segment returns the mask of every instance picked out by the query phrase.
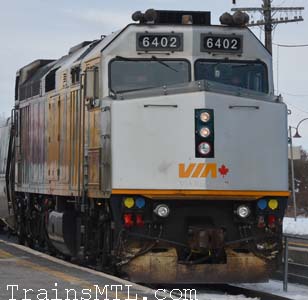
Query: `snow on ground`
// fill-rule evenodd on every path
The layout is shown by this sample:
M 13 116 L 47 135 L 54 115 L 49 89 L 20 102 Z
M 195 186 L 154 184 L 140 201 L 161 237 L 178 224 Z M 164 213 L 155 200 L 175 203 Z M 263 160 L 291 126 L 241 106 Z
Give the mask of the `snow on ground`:
M 307 300 L 308 298 L 308 286 L 288 283 L 288 292 L 284 292 L 283 289 L 283 282 L 281 281 L 271 280 L 267 283 L 248 284 L 244 284 L 240 285 L 239 286 L 250 289 L 260 291 L 277 295 L 296 300 Z
M 210 294 L 197 294 L 197 299 L 200 300 L 259 300 L 259 298 L 248 298 L 242 295 L 233 296 L 229 295 Z
M 284 233 L 288 234 L 299 235 L 307 235 L 308 237 L 308 218 L 300 217 L 297 218 L 297 221 L 294 220 L 294 218 L 289 218 L 285 217 L 283 221 L 283 229 Z

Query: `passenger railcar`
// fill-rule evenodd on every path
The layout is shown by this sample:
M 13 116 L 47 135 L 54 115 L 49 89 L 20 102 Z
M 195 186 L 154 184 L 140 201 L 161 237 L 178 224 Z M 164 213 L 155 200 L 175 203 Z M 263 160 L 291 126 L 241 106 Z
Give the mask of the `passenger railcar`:
M 11 119 L 9 119 L 0 121 L 0 232 L 2 228 L 3 228 L 8 226 L 12 228 L 14 227 L 14 220 L 12 202 L 11 200 L 12 186 L 10 182 L 10 177 L 12 174 L 10 169 L 11 163 L 9 153 L 12 153 L 12 141 L 13 139 L 11 135 Z
M 224 15 L 221 26 L 210 25 L 210 12 L 155 11 L 149 10 L 145 13 L 138 12 L 133 15 L 134 23 L 112 34 L 90 42 L 84 42 L 70 49 L 68 54 L 57 60 L 37 60 L 17 71 L 13 131 L 14 143 L 9 155 L 13 160 L 10 174 L 14 174 L 14 192 L 12 200 L 15 214 L 16 228 L 20 241 L 34 247 L 44 247 L 98 266 L 105 271 L 116 272 L 134 281 L 153 283 L 253 282 L 266 280 L 279 261 L 282 248 L 282 222 L 288 196 L 287 145 L 287 106 L 274 94 L 272 57 L 262 44 L 245 25 L 246 15 Z

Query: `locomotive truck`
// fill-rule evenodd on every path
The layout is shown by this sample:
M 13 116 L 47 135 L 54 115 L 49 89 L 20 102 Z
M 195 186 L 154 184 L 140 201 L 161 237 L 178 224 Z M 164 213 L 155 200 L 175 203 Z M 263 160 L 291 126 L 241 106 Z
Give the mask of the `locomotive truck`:
M 5 126 L 7 134 L 1 134 L 1 139 L 7 139 L 3 147 L 1 164 L 7 200 L 1 207 L 2 218 L 7 224 L 9 215 L 14 216 L 14 227 L 21 243 L 58 253 L 98 267 L 102 270 L 118 274 L 136 282 L 149 283 L 208 283 L 265 281 L 278 264 L 282 249 L 282 221 L 288 197 L 287 142 L 287 109 L 281 98 L 274 95 L 272 57 L 255 35 L 246 27 L 247 16 L 239 12 L 233 15 L 225 14 L 221 17 L 222 25 L 211 25 L 210 12 L 182 11 L 162 11 L 150 9 L 144 13 L 137 12 L 132 16 L 135 22 L 118 31 L 93 41 L 87 41 L 72 47 L 66 55 L 57 60 L 39 59 L 20 69 L 16 74 L 15 105 L 11 119 Z

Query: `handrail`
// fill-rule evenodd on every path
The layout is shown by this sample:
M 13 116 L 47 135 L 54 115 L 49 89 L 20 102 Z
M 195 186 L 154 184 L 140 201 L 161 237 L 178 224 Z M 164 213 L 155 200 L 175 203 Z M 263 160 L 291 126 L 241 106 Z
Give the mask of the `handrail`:
M 302 240 L 307 240 L 308 242 L 308 234 L 307 232 L 307 236 L 303 235 L 286 234 L 283 235 L 284 237 L 297 239 Z
M 307 236 L 288 234 L 283 234 L 284 244 L 284 272 L 283 289 L 286 293 L 288 290 L 288 268 L 289 250 L 289 239 L 296 239 L 308 241 L 308 234 Z M 296 247 L 300 248 L 300 246 L 292 245 L 292 246 Z M 308 247 L 308 242 L 307 245 Z

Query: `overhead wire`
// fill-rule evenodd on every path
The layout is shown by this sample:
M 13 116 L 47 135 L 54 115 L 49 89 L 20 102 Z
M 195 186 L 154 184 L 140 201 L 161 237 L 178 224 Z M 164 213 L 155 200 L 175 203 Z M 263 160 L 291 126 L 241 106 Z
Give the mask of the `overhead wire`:
M 279 7 L 284 5 L 287 0 L 283 0 L 279 5 L 276 5 Z
M 297 94 L 289 93 L 281 91 L 280 90 L 281 93 L 289 96 L 302 97 L 308 97 L 308 94 Z
M 297 106 L 293 104 L 289 103 L 285 101 L 285 103 L 289 106 L 293 107 L 299 111 L 302 111 L 300 112 L 308 114 L 308 111 L 304 110 Z
M 279 47 L 292 48 L 308 47 L 308 44 L 288 44 L 274 43 L 272 44 L 277 46 L 277 70 L 276 68 L 277 74 L 277 92 L 279 92 L 279 87 L 278 89 L 279 83 Z M 308 114 L 308 111 L 296 105 L 289 103 L 286 100 L 285 103 L 290 106 L 303 113 Z M 296 94 L 288 93 L 281 91 L 280 91 L 282 94 L 291 96 L 300 97 L 308 97 L 308 94 Z M 287 0 L 283 0 L 278 6 L 283 6 L 286 1 Z M 292 5 L 294 2 L 293 0 L 293 2 Z

